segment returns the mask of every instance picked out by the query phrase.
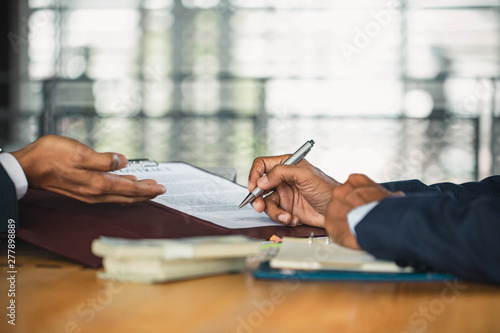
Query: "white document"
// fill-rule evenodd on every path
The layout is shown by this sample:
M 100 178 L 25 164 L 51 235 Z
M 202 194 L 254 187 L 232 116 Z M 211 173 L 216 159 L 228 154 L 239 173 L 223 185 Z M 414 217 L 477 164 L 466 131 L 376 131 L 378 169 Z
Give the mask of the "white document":
M 166 187 L 166 193 L 157 197 L 152 201 L 227 228 L 244 228 L 270 226 L 282 226 L 281 224 L 274 222 L 264 213 L 259 214 L 249 205 L 238 210 L 239 205 L 248 194 L 248 189 L 223 178 L 201 170 L 185 163 L 160 163 L 156 166 L 149 167 L 141 166 L 130 166 L 113 173 L 120 174 L 130 174 L 135 176 L 139 179 L 153 179 Z

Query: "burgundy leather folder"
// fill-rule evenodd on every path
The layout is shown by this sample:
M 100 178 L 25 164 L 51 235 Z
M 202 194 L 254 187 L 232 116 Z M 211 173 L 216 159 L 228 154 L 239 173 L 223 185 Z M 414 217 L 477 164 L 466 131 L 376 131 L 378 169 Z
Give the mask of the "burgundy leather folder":
M 125 205 L 108 203 L 104 204 L 87 204 L 52 192 L 30 189 L 26 195 L 19 203 L 20 223 L 21 227 L 15 234 L 19 238 L 92 267 L 99 267 L 102 259 L 92 254 L 91 249 L 91 244 L 93 240 L 101 236 L 117 237 L 137 239 L 142 238 L 173 238 L 210 235 L 242 234 L 252 238 L 267 240 L 274 234 L 281 237 L 286 236 L 303 237 L 308 236 L 313 232 L 315 236 L 326 236 L 325 229 L 307 226 L 287 227 L 274 226 L 238 229 L 229 229 L 177 211 L 151 201 Z

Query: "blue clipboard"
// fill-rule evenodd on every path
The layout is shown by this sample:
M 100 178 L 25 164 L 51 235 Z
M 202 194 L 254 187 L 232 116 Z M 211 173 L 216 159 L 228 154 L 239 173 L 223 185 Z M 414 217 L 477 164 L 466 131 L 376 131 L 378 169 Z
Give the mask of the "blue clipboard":
M 303 270 L 277 269 L 270 267 L 268 260 L 260 264 L 253 272 L 253 276 L 258 279 L 284 280 L 323 281 L 339 281 L 380 282 L 426 282 L 452 280 L 456 280 L 457 276 L 442 273 L 424 272 L 413 272 L 389 273 L 367 272 L 332 270 Z

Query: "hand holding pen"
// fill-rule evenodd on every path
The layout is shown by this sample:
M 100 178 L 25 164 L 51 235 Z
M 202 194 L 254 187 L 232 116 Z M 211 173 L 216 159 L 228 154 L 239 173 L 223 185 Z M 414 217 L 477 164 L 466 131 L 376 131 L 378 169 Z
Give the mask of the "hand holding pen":
M 265 212 L 274 221 L 291 226 L 301 223 L 320 227 L 324 227 L 324 218 L 327 206 L 331 198 L 334 186 L 341 184 L 318 169 L 302 159 L 305 155 L 292 154 L 302 158 L 292 160 L 296 165 L 285 164 L 290 155 L 266 157 L 260 157 L 255 160 L 250 171 L 248 187 L 253 190 L 257 187 L 262 191 L 266 192 L 275 191 L 263 198 L 258 195 L 253 199 L 252 205 L 257 212 Z M 308 152 L 313 143 L 307 143 L 295 153 L 301 154 L 301 149 L 305 146 Z
M 304 158 L 307 154 L 312 148 L 314 144 L 314 140 L 309 140 L 303 145 L 293 154 L 288 158 L 284 161 L 283 165 L 294 165 Z M 263 193 L 263 191 L 260 187 L 255 187 L 248 195 L 239 206 L 240 209 L 247 204 L 250 203 L 257 197 Z

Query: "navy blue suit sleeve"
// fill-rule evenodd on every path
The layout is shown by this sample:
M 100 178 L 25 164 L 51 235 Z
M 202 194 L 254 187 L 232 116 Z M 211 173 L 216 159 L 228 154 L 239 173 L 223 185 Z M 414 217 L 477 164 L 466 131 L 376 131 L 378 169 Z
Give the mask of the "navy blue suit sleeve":
M 454 198 L 468 200 L 474 200 L 480 197 L 487 196 L 496 196 L 500 197 L 500 176 L 491 176 L 481 181 L 473 182 L 469 182 L 461 184 L 447 183 L 439 183 L 428 186 L 418 180 L 413 180 L 393 182 L 385 183 L 381 184 L 389 190 L 393 192 L 398 191 L 402 191 L 407 194 L 423 193 L 446 194 L 452 195 Z
M 8 224 L 9 219 L 13 219 L 16 223 L 16 227 L 18 227 L 18 207 L 16 190 L 14 184 L 1 164 L 0 165 L 0 232 L 6 232 Z
M 361 247 L 378 258 L 406 263 L 416 267 L 426 267 L 453 274 L 468 280 L 500 283 L 500 202 L 498 177 L 491 177 L 480 182 L 475 182 L 458 185 L 446 183 L 427 186 L 417 181 L 393 183 L 391 190 L 407 190 L 407 196 L 388 198 L 382 201 L 355 227 L 358 241 Z

